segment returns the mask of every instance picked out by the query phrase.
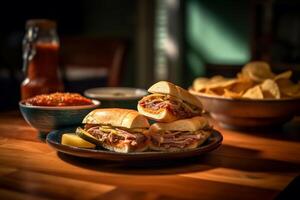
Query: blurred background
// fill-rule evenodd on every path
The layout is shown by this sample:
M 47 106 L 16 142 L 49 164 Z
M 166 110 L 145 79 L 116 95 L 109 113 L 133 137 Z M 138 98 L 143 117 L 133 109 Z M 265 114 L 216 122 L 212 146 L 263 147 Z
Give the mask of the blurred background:
M 1 4 L 0 10 L 1 29 L 0 34 L 0 109 L 4 110 L 17 108 L 17 103 L 20 99 L 20 85 L 24 77 L 22 70 L 22 42 L 25 32 L 25 24 L 28 19 L 44 18 L 56 21 L 61 48 L 60 53 L 60 65 L 66 91 L 82 92 L 86 89 L 93 87 L 110 86 L 122 86 L 146 88 L 158 80 L 168 80 L 185 87 L 190 86 L 194 78 L 201 76 L 211 76 L 215 74 L 221 74 L 227 76 L 234 76 L 244 64 L 252 60 L 263 60 L 269 62 L 275 72 L 290 69 L 294 71 L 294 79 L 298 79 L 300 71 L 300 1 L 294 0 L 228 0 L 224 1 L 212 0 L 94 0 L 62 1 L 23 1 L 11 0 Z M 116 66 L 117 71 L 109 72 L 112 65 Z M 112 81 L 108 78 L 111 72 L 115 75 Z M 106 62 L 98 61 L 106 58 Z

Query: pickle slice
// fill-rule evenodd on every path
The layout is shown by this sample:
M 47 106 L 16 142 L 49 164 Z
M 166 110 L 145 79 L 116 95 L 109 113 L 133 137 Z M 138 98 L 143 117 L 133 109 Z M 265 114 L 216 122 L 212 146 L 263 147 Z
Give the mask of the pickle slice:
M 62 135 L 61 143 L 64 145 L 72 146 L 76 147 L 85 148 L 95 148 L 96 146 L 96 145 L 89 142 L 81 138 L 73 133 L 66 133 Z
M 79 127 L 76 130 L 76 135 L 77 135 L 81 138 L 93 144 L 98 145 L 96 146 L 102 145 L 102 142 L 95 137 L 93 136 L 89 133 L 83 129 Z

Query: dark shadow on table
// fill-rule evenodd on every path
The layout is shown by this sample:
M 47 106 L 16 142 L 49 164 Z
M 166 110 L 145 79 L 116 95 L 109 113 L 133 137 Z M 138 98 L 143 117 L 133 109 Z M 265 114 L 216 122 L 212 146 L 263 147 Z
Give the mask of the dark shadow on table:
M 284 161 L 260 158 L 260 152 L 252 149 L 243 148 L 226 145 L 222 145 L 220 148 L 213 152 L 196 157 L 182 159 L 172 160 L 147 161 L 131 162 L 110 161 L 90 159 L 88 158 L 81 158 L 60 153 L 57 155 L 64 161 L 77 166 L 94 170 L 115 173 L 149 175 L 163 175 L 185 173 L 199 172 L 209 170 L 215 168 L 224 168 L 255 172 L 296 172 L 300 173 L 300 164 Z
M 99 160 L 88 158 L 82 158 L 73 156 L 58 152 L 58 156 L 64 161 L 77 166 L 94 170 L 98 171 L 102 171 L 114 173 L 130 174 L 151 175 L 162 175 L 183 173 L 187 173 L 208 170 L 214 168 L 207 165 L 201 161 L 208 155 L 203 155 L 199 157 L 171 160 L 161 160 L 155 161 L 151 160 L 143 161 L 131 161 L 133 162 L 125 161 L 115 161 Z
M 299 121 L 297 117 L 297 120 L 294 120 L 284 125 L 277 129 L 275 129 L 272 131 L 268 131 L 264 134 L 265 133 L 258 133 L 257 136 L 267 137 L 268 138 L 286 141 L 299 142 L 300 142 L 300 119 Z M 299 144 L 300 146 L 300 143 Z
M 210 166 L 241 170 L 253 172 L 295 172 L 300 173 L 300 163 L 297 163 L 289 161 L 283 161 L 279 160 L 262 158 L 261 152 L 256 150 L 245 148 L 237 147 L 223 144 L 217 151 L 210 153 L 214 156 L 205 157 L 202 161 Z
M 262 127 L 242 128 L 244 129 L 238 128 L 232 129 L 230 130 L 237 131 L 242 134 L 245 134 L 254 135 L 257 137 L 267 138 L 272 139 L 285 141 L 300 142 L 300 118 L 295 118 L 295 119 L 283 125 L 274 126 L 270 127 Z

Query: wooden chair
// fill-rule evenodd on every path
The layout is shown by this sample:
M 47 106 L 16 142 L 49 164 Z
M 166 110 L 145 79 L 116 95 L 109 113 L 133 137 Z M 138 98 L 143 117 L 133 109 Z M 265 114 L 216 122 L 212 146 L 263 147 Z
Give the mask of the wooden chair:
M 105 86 L 113 87 L 119 85 L 120 81 L 123 64 L 124 57 L 125 53 L 125 44 L 123 40 L 113 39 L 90 38 L 84 37 L 66 37 L 61 38 L 60 65 L 62 69 L 62 75 L 66 85 L 72 85 L 72 82 L 79 78 L 80 79 L 85 77 L 88 71 L 91 75 L 98 80 L 99 78 L 99 84 L 96 85 L 101 87 L 101 79 L 105 78 L 106 81 Z M 88 78 L 86 78 L 88 82 Z M 74 77 L 71 76 L 78 76 Z

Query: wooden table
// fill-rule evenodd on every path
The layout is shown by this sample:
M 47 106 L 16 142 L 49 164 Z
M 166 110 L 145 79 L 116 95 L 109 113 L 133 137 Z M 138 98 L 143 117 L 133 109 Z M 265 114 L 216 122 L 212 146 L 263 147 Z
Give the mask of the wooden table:
M 80 159 L 60 154 L 38 139 L 37 132 L 26 123 L 18 112 L 0 113 L 0 199 L 123 199 L 145 199 L 149 200 L 164 199 L 272 199 L 290 183 L 294 177 L 300 174 L 300 120 L 296 120 L 285 126 L 283 130 L 246 133 L 221 129 L 218 125 L 214 126 L 223 133 L 224 139 L 223 145 L 215 151 L 201 157 L 185 161 L 166 163 L 144 163 L 137 166 L 128 166 L 121 163 L 117 163 Z

